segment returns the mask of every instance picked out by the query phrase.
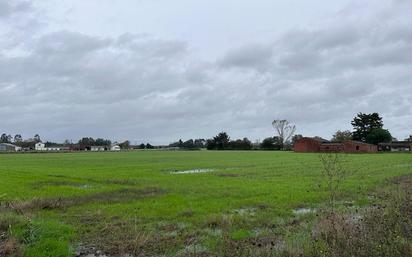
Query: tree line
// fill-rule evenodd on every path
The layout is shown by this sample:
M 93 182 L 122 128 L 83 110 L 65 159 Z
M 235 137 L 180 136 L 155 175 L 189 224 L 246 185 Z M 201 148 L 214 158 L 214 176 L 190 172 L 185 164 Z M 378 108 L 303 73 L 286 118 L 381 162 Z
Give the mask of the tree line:
M 254 143 L 246 137 L 242 139 L 238 139 L 232 140 L 227 132 L 220 132 L 219 134 L 210 139 L 190 139 L 186 141 L 179 140 L 179 141 L 169 144 L 169 147 L 176 147 L 181 149 L 192 150 L 196 150 L 204 148 L 208 150 L 288 150 L 292 149 L 293 144 L 299 139 L 303 137 L 302 135 L 293 135 L 291 139 L 285 142 L 279 136 L 269 137 L 266 138 L 261 142 L 258 141 Z
M 210 139 L 190 139 L 185 141 L 181 140 L 169 144 L 168 147 L 175 147 L 180 149 L 195 150 L 205 148 L 209 150 L 250 150 L 254 149 L 259 150 L 291 150 L 295 142 L 303 137 L 301 134 L 295 134 L 296 130 L 296 126 L 292 124 L 287 120 L 275 120 L 271 123 L 274 129 L 275 135 L 270 137 L 265 138 L 262 142 L 257 142 L 253 143 L 247 138 L 232 140 L 226 132 L 222 132 Z M 395 140 L 392 136 L 388 129 L 383 128 L 384 124 L 381 116 L 377 113 L 358 113 L 351 122 L 354 131 L 344 130 L 338 130 L 333 136 L 331 142 L 342 142 L 348 140 L 354 140 L 377 145 Z M 70 140 L 65 140 L 63 144 L 51 142 L 45 142 L 45 147 L 62 146 L 70 146 L 77 145 L 78 148 L 89 148 L 92 146 L 105 146 L 118 145 L 123 149 L 150 149 L 159 148 L 159 146 L 154 146 L 148 143 L 132 146 L 128 140 L 120 143 L 114 142 L 110 140 L 101 138 L 84 137 L 74 144 Z M 31 138 L 25 139 L 19 134 L 13 136 L 9 134 L 3 133 L 0 137 L 0 143 L 10 143 L 22 147 L 29 148 L 33 148 L 36 143 L 42 141 L 38 133 Z
M 0 143 L 7 143 L 16 145 L 20 147 L 25 147 L 29 148 L 34 147 L 35 144 L 42 141 L 39 135 L 38 134 L 34 135 L 34 137 L 26 139 L 23 139 L 22 135 L 21 134 L 17 134 L 13 136 L 9 134 L 5 133 L 2 133 L 0 137 Z
M 333 136 L 331 140 L 333 142 L 342 142 L 348 140 L 353 140 L 367 143 L 377 145 L 380 143 L 387 143 L 392 141 L 396 141 L 396 137 L 394 139 L 388 129 L 383 128 L 384 125 L 382 117 L 377 113 L 372 113 L 368 114 L 364 113 L 358 113 L 351 122 L 352 128 L 353 126 L 353 131 L 345 130 L 344 131 L 338 130 Z

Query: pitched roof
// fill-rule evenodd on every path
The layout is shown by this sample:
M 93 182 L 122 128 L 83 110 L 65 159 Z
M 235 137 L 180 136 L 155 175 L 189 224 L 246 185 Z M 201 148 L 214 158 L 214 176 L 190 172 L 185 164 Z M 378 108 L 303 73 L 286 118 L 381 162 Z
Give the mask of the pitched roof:
M 8 143 L 0 143 L 0 145 L 4 145 L 12 147 L 16 147 L 18 146 Z

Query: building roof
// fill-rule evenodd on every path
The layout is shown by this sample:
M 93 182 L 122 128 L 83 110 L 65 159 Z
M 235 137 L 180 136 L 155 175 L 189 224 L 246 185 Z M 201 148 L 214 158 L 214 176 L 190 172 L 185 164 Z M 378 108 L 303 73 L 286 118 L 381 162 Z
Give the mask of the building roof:
M 0 143 L 0 145 L 3 145 L 12 147 L 16 147 L 18 146 L 8 143 Z
M 400 147 L 410 147 L 412 144 L 412 142 L 408 141 L 393 141 L 395 142 L 385 143 L 381 143 L 378 145 L 383 146 Z
M 347 140 L 344 142 L 349 142 L 357 144 L 368 145 L 374 145 L 372 144 L 371 144 L 359 141 L 351 140 Z
M 329 141 L 320 137 L 304 137 L 300 139 L 308 139 L 320 142 L 321 143 L 328 143 Z

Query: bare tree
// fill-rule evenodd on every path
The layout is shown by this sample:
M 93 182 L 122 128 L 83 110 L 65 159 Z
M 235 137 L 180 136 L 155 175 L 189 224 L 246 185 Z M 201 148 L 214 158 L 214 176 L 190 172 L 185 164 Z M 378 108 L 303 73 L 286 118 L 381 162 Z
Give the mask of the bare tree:
M 347 176 L 347 172 L 343 165 L 345 161 L 343 158 L 344 156 L 338 153 L 326 153 L 320 155 L 320 160 L 322 164 L 323 172 L 323 176 L 326 182 L 327 186 L 327 190 L 329 194 L 329 201 L 330 207 L 333 211 L 335 207 L 336 199 L 339 193 L 341 193 L 341 187 L 344 181 Z
M 281 145 L 282 149 L 284 149 L 284 145 L 291 140 L 296 130 L 296 126 L 291 124 L 289 121 L 285 120 L 274 120 L 272 123 L 272 125 L 275 129 L 278 135 Z

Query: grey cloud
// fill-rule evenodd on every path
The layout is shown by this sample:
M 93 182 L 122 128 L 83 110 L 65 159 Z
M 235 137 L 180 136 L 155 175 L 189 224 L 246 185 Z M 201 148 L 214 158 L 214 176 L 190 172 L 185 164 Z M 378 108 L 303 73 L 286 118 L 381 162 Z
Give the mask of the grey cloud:
M 16 13 L 29 11 L 32 7 L 32 6 L 29 1 L 12 0 L 14 1 L 6 0 L 0 0 L 0 18 L 10 17 L 11 16 Z
M 238 49 L 232 50 L 227 53 L 220 61 L 219 59 L 219 64 L 223 67 L 250 68 L 260 70 L 265 70 L 271 65 L 271 61 L 273 50 L 271 46 L 267 45 L 250 44 L 252 45 L 247 45 Z
M 313 51 L 323 51 L 333 49 L 339 47 L 347 47 L 352 45 L 358 42 L 361 38 L 360 32 L 358 31 L 357 27 L 347 24 L 349 25 L 342 25 L 334 26 L 331 28 L 323 29 L 309 30 L 305 29 L 293 30 L 285 34 L 282 40 L 282 44 L 287 46 L 289 48 L 298 49 L 302 50 L 307 49 Z
M 235 56 L 241 63 L 225 61 L 226 68 L 247 68 L 251 70 L 261 72 L 261 76 L 271 76 L 270 83 L 264 85 L 266 96 L 260 99 L 265 102 L 265 106 L 274 106 L 262 112 L 269 116 L 278 113 L 277 116 L 287 117 L 306 127 L 310 127 L 311 123 L 323 122 L 334 123 L 337 113 L 342 124 L 341 114 L 346 115 L 346 124 L 358 111 L 378 111 L 388 118 L 401 115 L 410 115 L 410 105 L 412 100 L 411 81 L 411 76 L 399 72 L 412 68 L 412 56 L 410 56 L 412 44 L 410 30 L 406 29 L 411 20 L 404 15 L 398 16 L 400 10 L 395 10 L 385 14 L 389 24 L 382 23 L 380 12 L 365 22 L 356 25 L 348 24 L 345 20 L 338 25 L 325 28 L 308 30 L 302 29 L 291 31 L 272 45 L 270 52 L 265 48 L 260 49 L 271 53 L 269 66 L 266 58 L 249 59 L 250 52 L 237 51 Z M 388 126 L 394 125 L 393 129 L 399 129 L 398 133 L 410 133 L 389 122 Z M 276 107 L 282 110 L 277 112 Z M 255 56 L 259 56 L 259 50 Z M 266 67 L 263 71 L 261 67 Z

